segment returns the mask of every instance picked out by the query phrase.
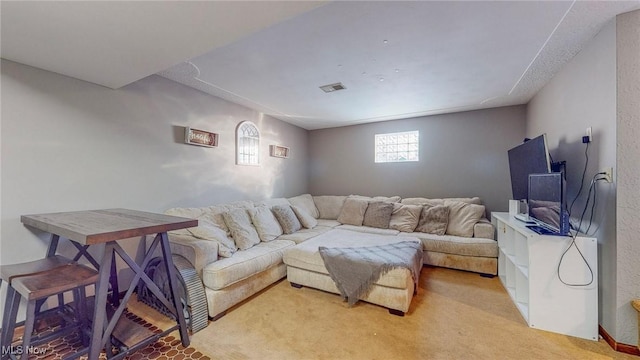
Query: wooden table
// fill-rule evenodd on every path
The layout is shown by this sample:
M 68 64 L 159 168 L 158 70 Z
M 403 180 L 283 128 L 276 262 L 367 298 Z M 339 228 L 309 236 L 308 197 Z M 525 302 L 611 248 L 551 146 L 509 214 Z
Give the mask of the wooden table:
M 67 238 L 79 250 L 74 260 L 84 257 L 99 271 L 99 278 L 97 283 L 89 352 L 89 360 L 98 359 L 100 352 L 107 345 L 107 355 L 119 359 L 178 329 L 184 346 L 190 345 L 182 304 L 179 299 L 175 271 L 167 235 L 168 231 L 198 226 L 198 220 L 125 209 L 98 210 L 29 215 L 21 216 L 21 221 L 26 225 L 51 233 L 51 239 L 47 252 L 47 258 L 55 255 L 60 238 Z M 110 352 L 111 335 L 133 291 L 140 280 L 144 281 L 149 288 L 176 316 L 176 325 L 160 333 L 150 337 L 114 356 Z M 112 266 L 114 266 L 115 254 L 118 254 L 133 271 L 135 275 L 119 306 L 115 309 L 109 322 L 107 315 L 107 296 Z M 169 286 L 174 301 L 169 301 L 158 287 L 144 272 L 144 268 L 152 258 L 159 244 L 169 278 Z M 145 236 L 151 234 L 157 234 L 153 242 L 147 251 L 142 264 L 138 265 L 120 246 L 116 240 Z M 89 246 L 103 246 L 102 257 L 98 263 L 87 251 Z M 118 299 L 117 289 L 113 289 L 115 299 Z

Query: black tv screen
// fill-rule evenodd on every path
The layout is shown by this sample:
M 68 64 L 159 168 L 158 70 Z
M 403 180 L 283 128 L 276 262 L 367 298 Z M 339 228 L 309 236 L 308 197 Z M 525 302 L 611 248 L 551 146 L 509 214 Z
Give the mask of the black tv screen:
M 551 231 L 550 235 L 567 235 L 569 232 L 569 217 L 566 209 L 565 186 L 564 178 L 562 173 L 549 173 L 547 174 L 531 174 L 529 177 L 529 190 L 528 201 L 529 217 L 534 219 L 540 225 Z
M 528 195 L 528 189 L 529 175 L 539 173 L 549 173 L 551 169 L 546 139 L 546 134 L 542 135 L 527 141 L 513 148 L 508 151 L 509 164 L 512 190 L 512 195 L 514 200 L 526 200 Z

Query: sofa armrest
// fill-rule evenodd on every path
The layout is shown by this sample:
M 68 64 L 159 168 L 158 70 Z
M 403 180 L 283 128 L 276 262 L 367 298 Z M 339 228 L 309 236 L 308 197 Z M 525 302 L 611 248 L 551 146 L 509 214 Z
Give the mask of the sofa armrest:
M 482 219 L 474 225 L 474 234 L 473 236 L 477 238 L 481 238 L 494 239 L 495 233 L 495 228 L 493 224 L 489 220 L 485 219 Z
M 173 234 L 169 233 L 169 240 L 172 253 L 178 255 L 185 257 L 194 267 L 198 274 L 201 275 L 204 267 L 218 259 L 218 243 L 214 241 L 210 241 L 196 238 L 192 236 Z

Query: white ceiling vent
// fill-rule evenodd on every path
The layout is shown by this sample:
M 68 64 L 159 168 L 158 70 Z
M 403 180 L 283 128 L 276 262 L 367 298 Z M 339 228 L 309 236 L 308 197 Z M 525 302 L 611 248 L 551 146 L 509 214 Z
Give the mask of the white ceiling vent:
M 328 93 L 332 92 L 346 89 L 346 87 L 341 83 L 336 83 L 332 84 L 321 86 L 320 87 L 324 92 Z

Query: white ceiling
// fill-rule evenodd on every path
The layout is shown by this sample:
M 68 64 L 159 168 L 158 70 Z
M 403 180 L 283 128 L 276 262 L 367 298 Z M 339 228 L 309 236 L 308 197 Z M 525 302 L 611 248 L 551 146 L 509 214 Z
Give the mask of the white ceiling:
M 2 2 L 2 57 L 8 59 L 110 87 L 117 88 L 155 73 L 211 94 L 246 106 L 307 129 L 313 129 L 525 103 L 615 15 L 640 8 L 640 0 L 628 1 L 545 1 L 399 2 L 395 1 L 319 2 L 63 2 Z M 326 94 L 319 86 L 341 81 L 348 89 Z

